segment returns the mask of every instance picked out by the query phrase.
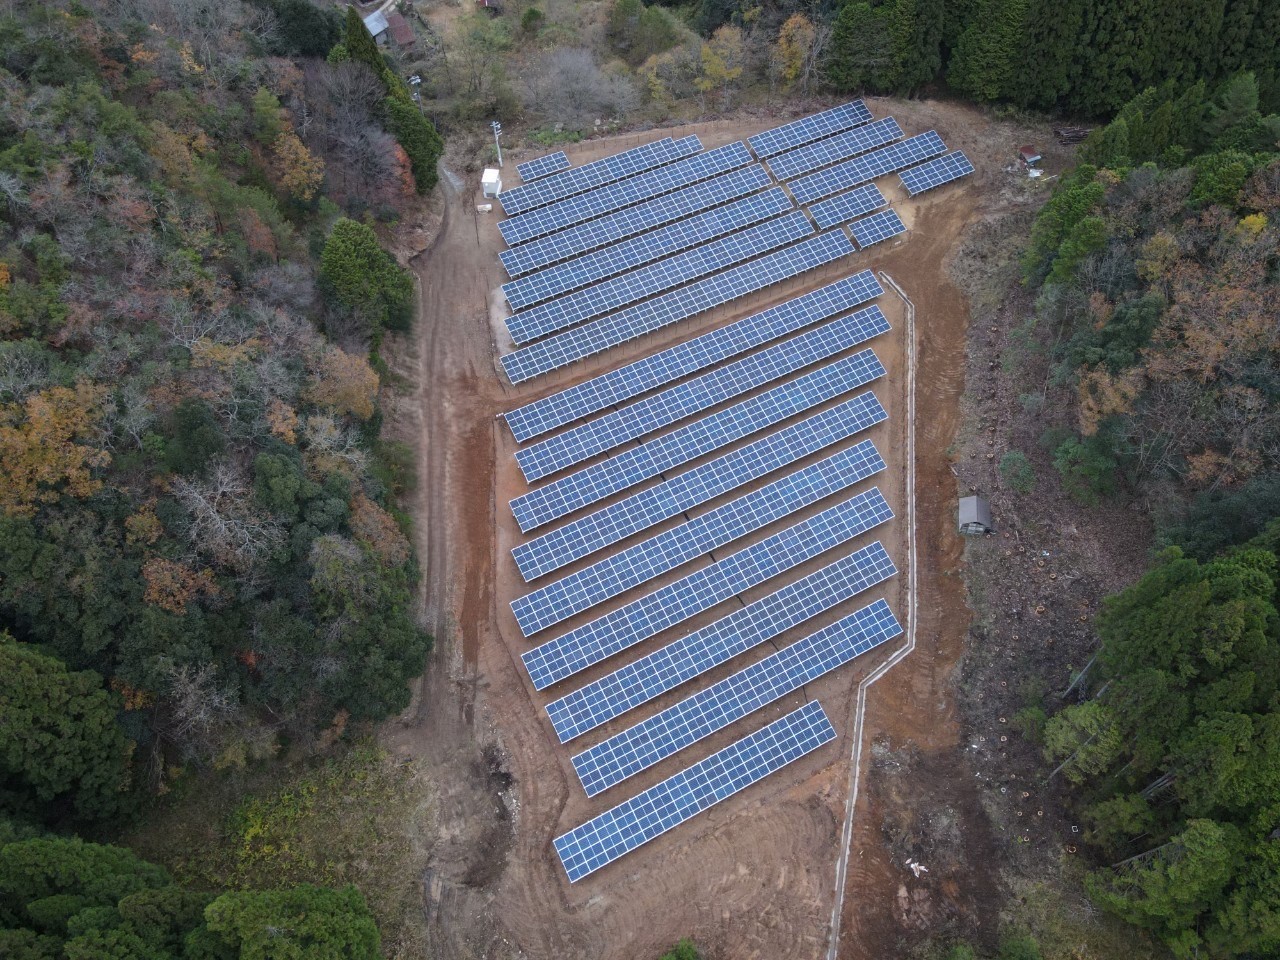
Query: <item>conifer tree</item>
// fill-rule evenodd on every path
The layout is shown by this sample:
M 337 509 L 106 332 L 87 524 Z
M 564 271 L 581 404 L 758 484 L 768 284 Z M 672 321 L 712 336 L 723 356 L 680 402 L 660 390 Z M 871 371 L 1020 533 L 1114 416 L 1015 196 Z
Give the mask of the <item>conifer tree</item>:
M 1024 34 L 1024 28 L 1029 0 L 982 0 L 968 26 L 961 35 L 950 62 L 948 80 L 954 86 L 979 100 L 993 100 L 1011 95 L 1016 88 Z
M 839 90 L 845 92 L 886 88 L 893 64 L 893 58 L 884 8 L 873 8 L 868 2 L 846 2 L 841 7 L 834 22 L 826 66 L 827 79 Z
M 390 130 L 409 157 L 418 194 L 428 193 L 437 184 L 437 163 L 443 151 L 444 143 L 433 124 L 414 105 L 389 96 L 384 102 L 384 108 Z
M 386 64 L 376 42 L 365 26 L 362 19 L 354 6 L 350 6 L 347 11 L 345 38 L 345 48 L 351 60 L 368 64 L 380 77 L 386 68 Z

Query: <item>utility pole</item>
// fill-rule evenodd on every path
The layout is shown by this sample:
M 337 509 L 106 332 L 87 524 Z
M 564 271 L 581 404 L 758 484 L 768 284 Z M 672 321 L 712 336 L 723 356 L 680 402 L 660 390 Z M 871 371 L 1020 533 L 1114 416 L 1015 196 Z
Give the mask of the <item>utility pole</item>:
M 497 153 L 497 161 L 500 168 L 503 166 L 502 154 L 500 142 L 500 137 L 502 132 L 502 128 L 500 122 L 495 120 L 491 124 L 494 135 L 495 146 Z

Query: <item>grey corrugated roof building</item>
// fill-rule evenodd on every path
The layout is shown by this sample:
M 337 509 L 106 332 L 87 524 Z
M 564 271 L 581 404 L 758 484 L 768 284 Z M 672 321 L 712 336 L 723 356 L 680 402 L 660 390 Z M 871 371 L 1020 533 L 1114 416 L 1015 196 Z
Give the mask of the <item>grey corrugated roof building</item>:
M 381 35 L 387 31 L 389 26 L 387 17 L 382 11 L 376 11 L 363 18 L 364 24 L 373 38 L 377 40 Z
M 968 496 L 960 499 L 958 513 L 958 524 L 960 534 L 979 535 L 991 532 L 993 528 L 990 507 L 988 501 L 978 496 Z

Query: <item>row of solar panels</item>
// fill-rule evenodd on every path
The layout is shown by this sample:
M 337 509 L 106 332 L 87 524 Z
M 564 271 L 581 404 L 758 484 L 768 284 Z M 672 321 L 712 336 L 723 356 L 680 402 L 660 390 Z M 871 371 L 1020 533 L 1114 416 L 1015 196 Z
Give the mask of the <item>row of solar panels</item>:
M 627 548 L 610 555 L 513 601 L 511 606 L 524 636 L 530 636 L 666 573 L 854 485 L 885 469 L 885 464 L 873 446 L 856 445 L 840 451 Z
M 888 321 L 876 306 L 814 328 L 795 337 L 592 420 L 520 449 L 515 456 L 527 481 L 534 482 L 684 418 L 825 359 L 888 330 Z
M 507 284 L 504 288 L 513 307 L 529 306 L 562 293 L 559 298 L 514 315 L 507 321 L 514 340 L 520 345 L 668 289 L 785 242 L 786 236 L 802 228 L 798 216 L 775 223 L 766 219 L 789 203 L 777 188 L 761 197 L 749 197 L 724 211 L 712 210 L 706 214 Z M 890 117 L 784 153 L 768 161 L 781 177 L 831 162 L 883 140 L 901 136 L 901 131 Z M 884 205 L 883 196 L 869 184 L 818 205 L 815 218 L 822 227 L 845 222 L 863 212 Z M 851 233 L 861 248 L 901 233 L 905 228 L 894 211 L 883 211 L 853 225 Z M 859 159 L 876 169 L 902 154 L 912 159 L 942 142 L 932 133 L 895 146 L 908 149 L 887 156 L 883 150 Z M 565 292 L 611 275 L 614 279 L 574 293 Z M 759 224 L 741 235 L 723 235 L 751 223 Z M 715 236 L 722 239 L 688 250 L 690 244 Z M 688 252 L 666 260 L 652 261 L 682 248 Z M 614 184 L 614 192 L 622 195 L 629 182 Z M 533 357 L 530 365 L 540 369 L 546 358 Z M 740 158 L 746 149 L 735 151 Z
M 522 659 L 537 690 L 542 690 L 787 571 L 889 521 L 894 515 L 877 487 L 826 509 L 688 574 L 522 654 Z
M 718 172 L 724 164 L 740 166 L 750 162 L 750 156 L 743 144 L 734 143 L 705 155 L 702 163 L 677 164 L 667 169 L 650 171 L 646 176 L 613 183 L 613 187 L 539 210 L 536 215 L 505 221 L 499 226 L 511 246 L 531 238 L 535 231 L 570 228 L 588 209 L 598 215 L 618 210 L 661 191 L 674 189 Z M 615 248 L 609 257 L 592 259 L 577 284 L 574 269 L 558 271 L 547 283 L 532 278 L 503 287 L 515 310 L 606 275 L 638 266 L 662 254 L 687 247 L 688 242 L 664 249 L 659 241 L 657 249 L 630 244 Z M 785 179 L 903 136 L 893 118 L 871 123 L 772 158 L 768 163 L 778 179 Z M 573 179 L 585 191 L 591 171 L 618 158 L 606 158 L 559 177 L 518 188 L 504 195 L 510 211 L 518 206 L 515 197 L 531 189 L 553 197 L 557 186 Z M 531 261 L 572 256 L 583 241 L 579 230 L 568 238 L 568 245 L 551 244 Z M 670 205 L 657 204 L 656 212 L 670 211 Z M 568 195 L 575 187 L 565 185 L 558 192 Z M 674 239 L 674 232 L 670 231 L 658 241 Z M 668 138 L 648 147 L 675 143 Z M 645 148 L 617 155 L 624 159 Z M 641 216 L 640 222 L 655 225 Z M 594 274 L 592 268 L 608 272 Z
M 835 739 L 835 731 L 818 702 L 812 702 L 739 740 L 720 751 L 556 838 L 553 844 L 571 882 L 575 882 L 723 800 Z
M 746 259 L 760 252 L 762 245 L 750 246 L 751 239 L 779 230 L 776 224 L 761 223 L 792 208 L 790 199 L 777 187 L 755 194 L 515 280 L 503 286 L 504 296 L 518 313 L 507 320 L 514 342 L 521 343 L 615 308 L 731 262 L 731 257 Z M 812 205 L 811 212 L 820 229 L 831 228 L 886 205 L 884 197 L 872 183 Z M 963 155 L 955 152 L 917 170 L 903 171 L 904 182 L 913 194 L 972 170 Z M 853 228 L 860 247 L 892 234 L 862 225 Z M 871 225 L 897 224 L 897 215 L 887 211 L 870 221 Z M 736 240 L 730 235 L 754 224 L 761 224 Z M 578 289 L 611 277 L 616 279 L 585 291 Z M 554 297 L 560 298 L 530 311 L 523 309 Z M 783 221 L 798 231 L 798 218 Z M 688 253 L 665 260 L 660 259 L 683 250 Z M 706 242 L 725 237 L 713 245 Z
M 702 146 L 695 136 L 676 141 L 666 138 L 503 193 L 499 199 L 510 218 L 498 226 L 505 240 L 512 247 L 695 183 L 752 163 L 751 151 L 740 141 L 695 156 Z M 902 132 L 892 117 L 850 129 L 829 138 L 769 158 L 768 164 L 779 179 L 786 179 L 902 137 Z M 871 119 L 860 102 L 856 106 Z
M 774 701 L 902 631 L 882 599 L 583 751 L 572 760 L 588 795 L 593 796 Z M 877 542 L 555 701 L 547 710 L 563 743 L 892 576 L 894 566 Z M 540 690 L 892 517 L 879 490 L 873 488 L 526 653 L 523 661 Z M 865 479 L 885 466 L 870 441 L 864 441 L 537 590 L 512 604 L 527 636 Z M 532 580 L 848 437 L 885 416 L 873 394 L 864 393 L 517 547 L 522 574 Z M 819 705 L 812 703 L 558 838 L 555 846 L 574 881 L 835 736 Z M 878 309 L 870 307 L 520 451 L 526 474 L 547 476 L 840 351 L 823 343 L 863 342 L 886 325 Z M 531 438 L 850 309 L 882 292 L 869 273 L 852 277 L 589 382 L 507 415 L 518 440 Z M 831 199 L 818 222 L 822 228 L 847 222 L 886 205 L 871 185 Z M 711 451 L 738 438 L 723 420 L 699 434 L 688 429 L 672 448 L 678 458 L 709 444 Z M 885 210 L 851 228 L 860 247 L 903 230 L 895 213 Z M 968 172 L 955 159 L 903 184 L 913 194 Z M 582 482 L 571 495 L 589 504 L 644 479 L 621 467 L 622 487 Z M 753 410 L 760 424 L 741 436 L 771 424 L 766 405 Z M 861 360 L 883 370 L 869 350 L 845 360 Z M 709 794 L 700 792 L 716 775 L 724 781 Z
M 563 295 L 507 317 L 507 329 L 517 344 L 525 344 L 635 302 L 781 248 L 815 232 L 807 216 L 797 209 L 777 217 L 778 212 L 790 210 L 791 203 L 779 188 L 622 243 L 591 254 L 508 284 L 508 297 L 519 303 L 532 303 L 558 292 Z M 902 231 L 896 212 L 886 210 L 850 224 L 850 231 L 861 248 Z M 652 260 L 710 235 L 718 238 L 632 270 L 636 263 Z M 878 190 L 875 197 L 865 194 L 855 199 L 867 204 L 884 205 Z M 601 275 L 610 276 L 595 285 L 586 285 Z M 569 294 L 562 291 L 582 286 Z M 850 203 L 843 210 L 856 209 Z
M 798 212 L 753 227 L 660 261 L 514 315 L 508 322 L 515 340 L 527 344 L 501 359 L 510 380 L 518 383 L 724 303 L 724 291 L 738 287 L 746 294 L 839 258 L 855 248 L 830 232 L 817 237 L 828 250 L 816 257 L 809 252 L 814 244 L 803 243 L 780 249 L 754 263 L 744 262 L 808 229 Z M 904 232 L 905 226 L 894 210 L 883 210 L 852 222 L 850 232 L 860 249 Z M 824 224 L 840 222 L 883 204 L 883 196 L 871 185 L 834 199 L 818 213 Z M 707 272 L 723 268 L 739 260 L 738 268 L 707 276 Z M 528 342 L 549 333 L 558 334 L 533 344 Z M 702 279 L 683 287 L 679 286 L 702 275 Z
M 764 158 L 801 145 L 871 121 L 871 115 L 862 101 L 854 101 L 812 116 L 807 117 L 751 137 L 748 142 L 757 157 Z M 570 189 L 594 177 L 599 178 L 630 167 L 634 170 L 643 169 L 639 165 L 654 157 L 650 144 L 584 166 L 581 170 L 594 169 L 586 178 L 569 180 L 565 187 Z M 563 150 L 516 166 L 523 184 L 568 169 L 571 165 Z M 518 186 L 511 191 L 519 198 L 516 203 L 530 209 L 536 201 L 534 191 L 521 192 Z M 554 196 L 569 195 L 563 189 Z M 511 212 L 504 202 L 504 211 Z
M 870 349 L 833 362 L 722 410 L 590 465 L 511 500 L 511 509 L 524 533 L 629 488 L 635 484 L 700 458 L 751 434 L 770 427 L 884 376 L 884 368 Z
M 692 696 L 640 722 L 572 758 L 574 767 L 589 796 L 594 796 L 762 708 L 797 691 L 805 685 L 902 633 L 902 628 L 882 598 Z M 572 883 L 586 876 L 739 791 L 835 739 L 835 731 L 818 701 L 811 701 L 554 839 L 554 846 Z

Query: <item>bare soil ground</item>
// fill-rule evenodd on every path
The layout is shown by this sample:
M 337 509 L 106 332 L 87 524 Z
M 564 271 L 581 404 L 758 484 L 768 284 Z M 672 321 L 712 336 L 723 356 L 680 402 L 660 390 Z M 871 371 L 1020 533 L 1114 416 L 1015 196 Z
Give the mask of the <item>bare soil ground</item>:
M 519 537 L 506 502 L 525 489 L 513 459 L 514 443 L 499 413 L 867 266 L 891 274 L 915 304 L 919 355 L 917 469 L 921 587 L 919 648 L 871 690 L 865 726 L 875 749 L 864 753 L 866 791 L 859 799 L 839 955 L 852 958 L 897 956 L 941 925 L 985 939 L 1001 900 L 993 839 L 955 711 L 955 667 L 964 651 L 969 618 L 961 579 L 962 545 L 954 532 L 953 442 L 960 426 L 969 304 L 949 276 L 948 261 L 966 226 L 1000 209 L 1028 202 L 1008 167 L 1018 145 L 1031 139 L 1048 149 L 1048 130 L 1029 130 L 952 103 L 870 101 L 878 117 L 892 112 L 909 133 L 933 128 L 974 160 L 978 175 L 916 201 L 892 197 L 910 230 L 902 240 L 514 389 L 497 372 L 495 289 L 502 281 L 496 214 L 476 214 L 476 178 L 444 177 L 444 214 L 437 240 L 413 263 L 420 280 L 421 313 L 414 337 L 387 347 L 388 361 L 414 388 L 392 407 L 392 428 L 418 451 L 419 471 L 414 517 L 424 571 L 422 609 L 438 640 L 410 711 L 383 731 L 383 742 L 394 752 L 432 763 L 440 785 L 439 835 L 424 868 L 432 957 L 645 958 L 690 935 L 715 957 L 810 958 L 825 954 L 850 748 L 854 689 L 884 657 L 876 655 L 808 686 L 804 692 L 588 802 L 542 710 L 551 697 L 533 691 L 518 656 L 532 644 L 517 629 L 507 603 L 526 590 L 508 553 Z M 840 740 L 578 884 L 569 886 L 551 845 L 552 837 L 815 696 L 841 732 Z M 889 293 L 880 302 L 896 329 L 872 344 L 890 373 L 873 388 L 890 413 L 889 422 L 870 432 L 891 468 L 876 481 L 902 518 L 905 401 L 901 304 Z M 756 116 L 682 126 L 710 148 L 775 124 Z M 654 131 L 579 144 L 567 149 L 575 165 L 661 135 Z M 899 519 L 875 532 L 902 566 L 905 523 Z M 869 601 L 871 593 L 779 639 L 779 647 Z M 672 638 L 666 634 L 607 664 L 610 670 Z M 590 611 L 533 639 L 543 641 L 592 618 Z M 711 675 L 715 680 L 770 652 L 756 651 Z M 727 604 L 687 623 L 692 630 L 729 612 Z M 881 592 L 902 611 L 900 577 Z M 917 879 L 903 861 L 922 858 L 930 870 Z M 453 154 L 444 166 L 465 171 L 473 158 Z M 602 665 L 563 686 L 569 689 L 606 671 Z M 688 695 L 684 689 L 659 700 L 645 714 Z M 654 588 L 652 583 L 614 600 L 606 610 Z M 800 568 L 791 579 L 834 559 L 830 555 Z M 636 720 L 628 716 L 601 731 L 610 734 Z M 739 600 L 746 603 L 772 589 L 767 583 Z

